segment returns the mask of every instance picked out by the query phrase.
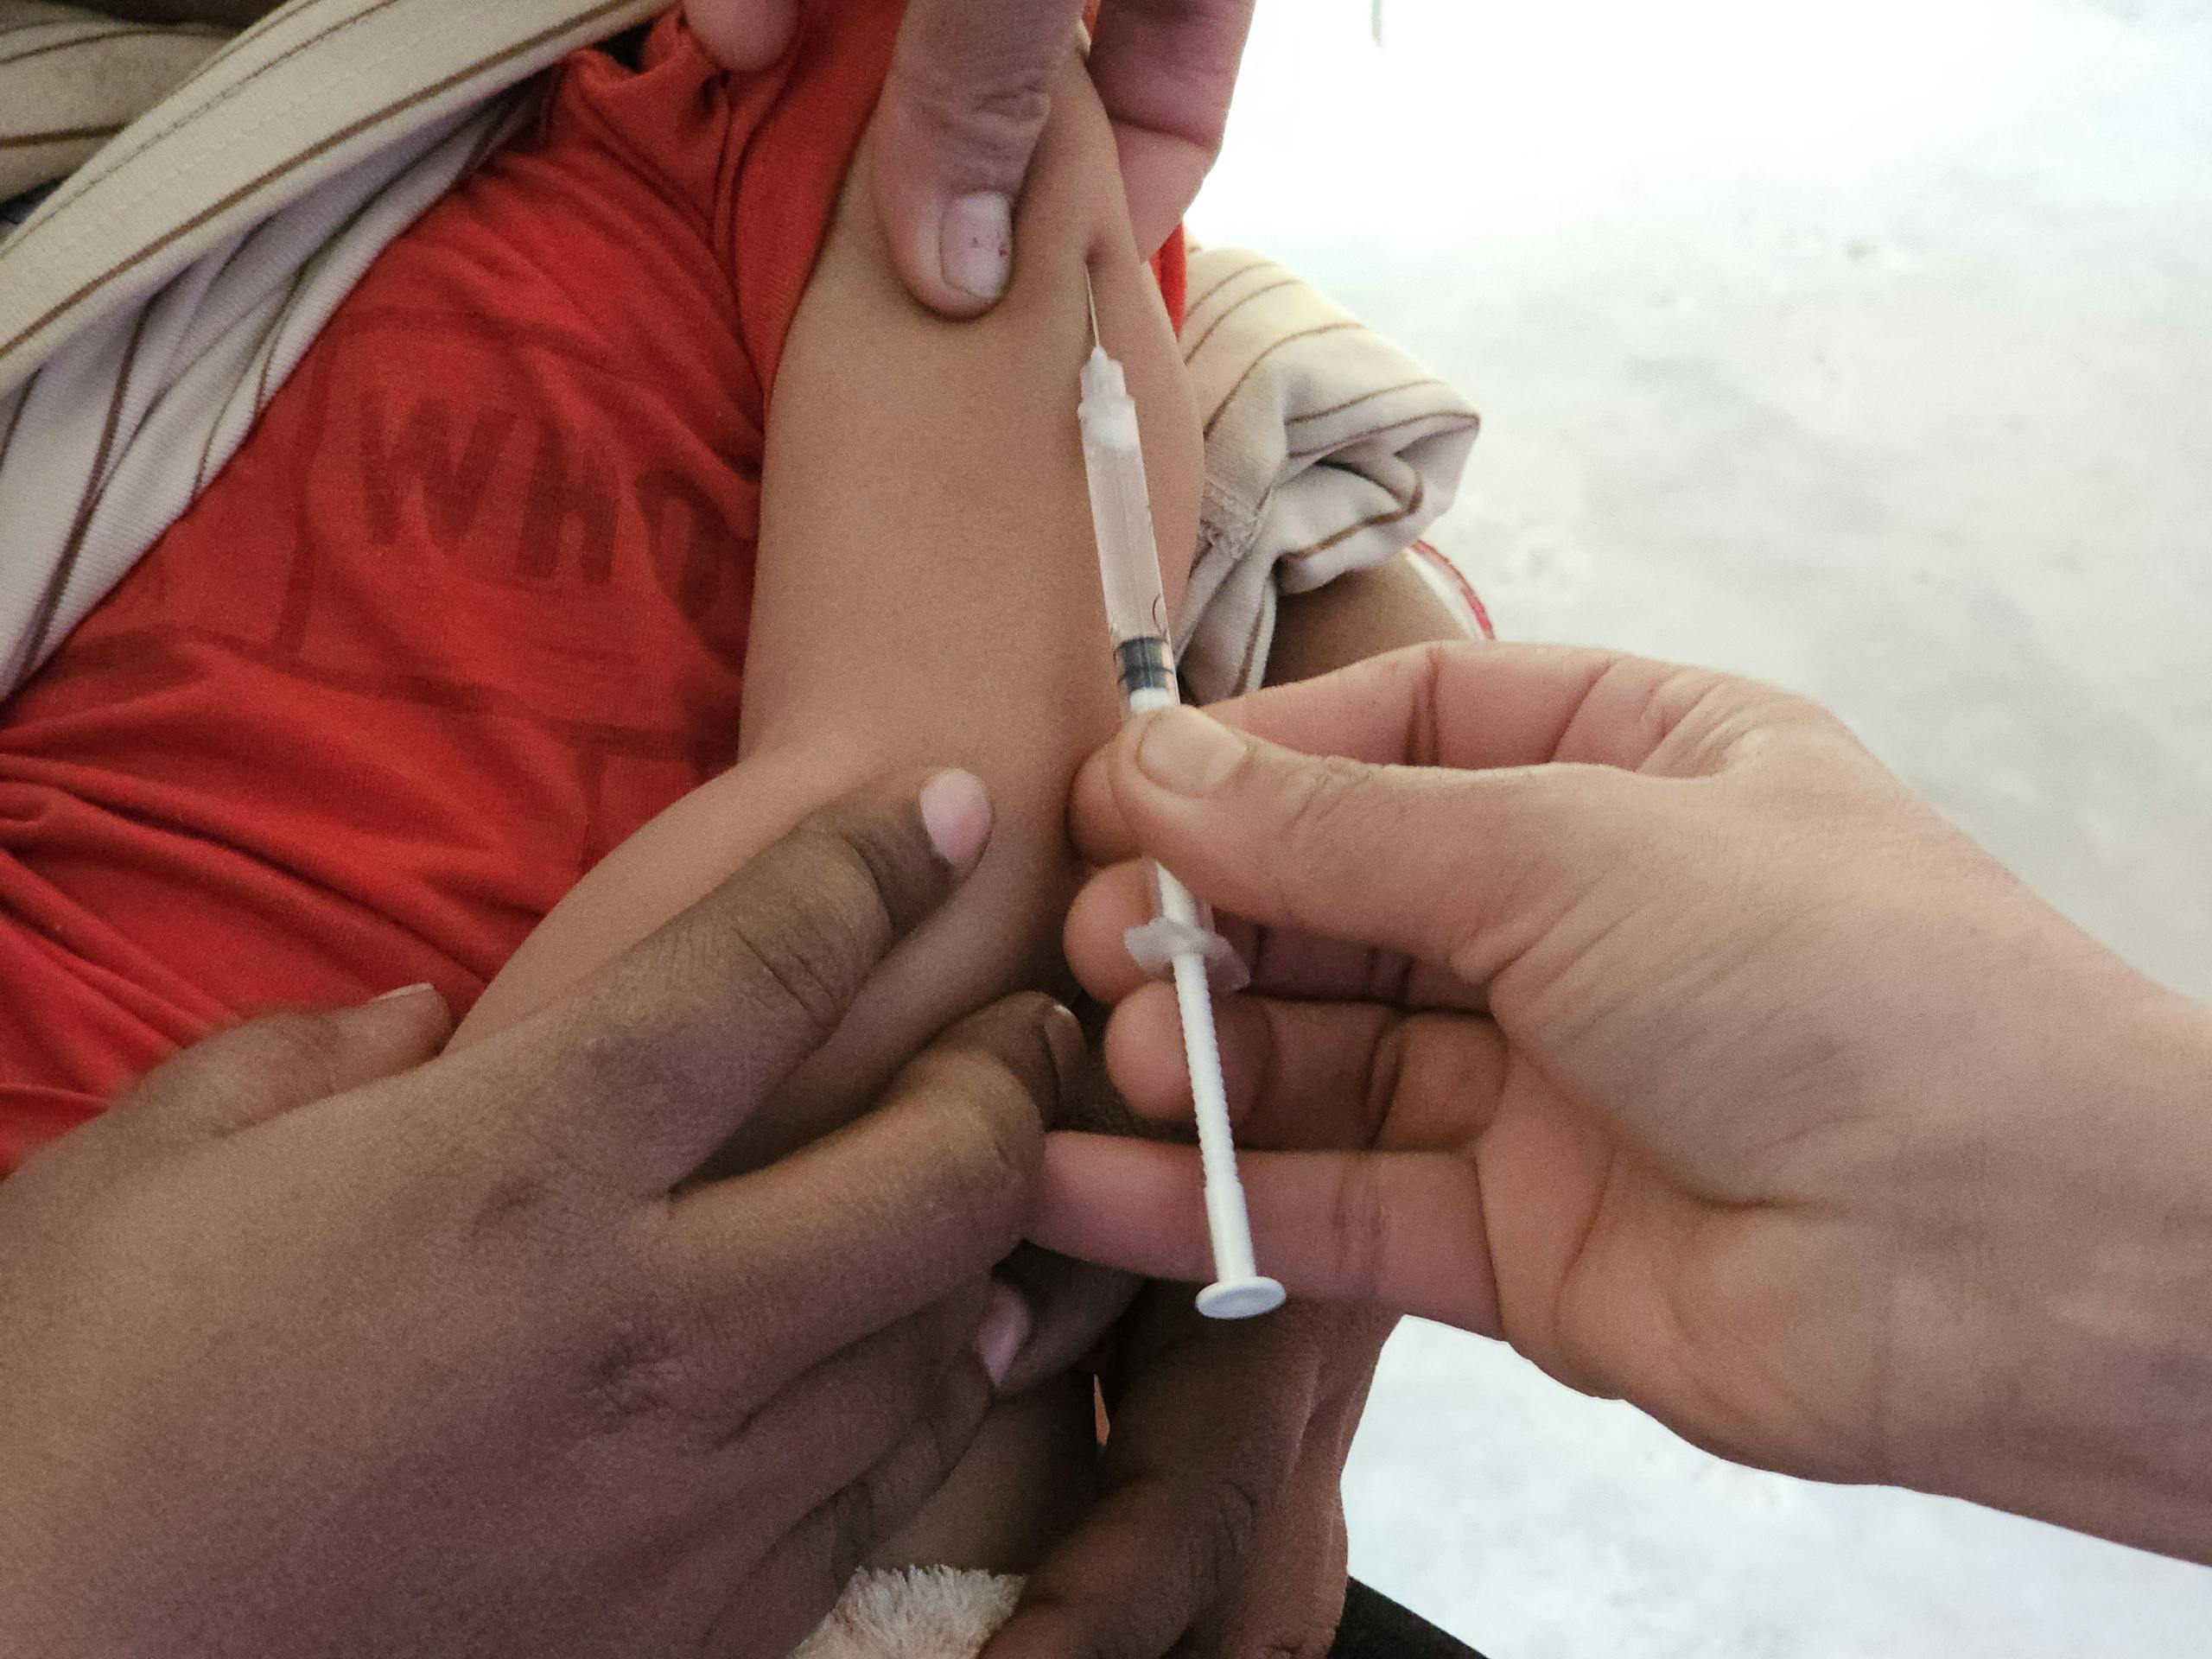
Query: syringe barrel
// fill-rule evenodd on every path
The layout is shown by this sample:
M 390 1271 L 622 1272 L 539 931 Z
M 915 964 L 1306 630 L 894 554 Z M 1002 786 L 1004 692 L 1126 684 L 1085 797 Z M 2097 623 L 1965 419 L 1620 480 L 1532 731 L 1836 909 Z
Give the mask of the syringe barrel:
M 1150 636 L 1166 639 L 1169 631 L 1135 404 L 1124 389 L 1119 364 L 1095 351 L 1082 376 L 1084 394 L 1078 410 L 1108 626 L 1113 645 Z

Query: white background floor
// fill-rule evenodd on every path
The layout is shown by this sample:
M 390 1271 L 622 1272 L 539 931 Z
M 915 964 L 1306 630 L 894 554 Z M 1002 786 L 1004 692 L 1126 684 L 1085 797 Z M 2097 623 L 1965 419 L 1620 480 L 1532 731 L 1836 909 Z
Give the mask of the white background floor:
M 1227 155 L 1192 219 L 1205 240 L 1257 245 L 1293 264 L 1467 388 L 1489 416 L 1465 493 L 1443 530 L 1510 635 L 1609 643 L 1756 673 L 1828 701 L 1893 764 L 2080 922 L 2162 979 L 2212 995 L 2212 0 L 1859 0 L 1847 7 L 1775 6 L 1770 0 L 1386 0 L 1379 48 L 1363 0 L 1263 0 Z M 1349 1478 L 1356 1571 L 1503 1659 L 2023 1659 L 2212 1655 L 2212 1573 L 1908 1494 L 1815 1487 L 1719 1465 L 1625 1409 L 1572 1397 L 1492 1345 L 1420 1326 L 1393 1344 Z

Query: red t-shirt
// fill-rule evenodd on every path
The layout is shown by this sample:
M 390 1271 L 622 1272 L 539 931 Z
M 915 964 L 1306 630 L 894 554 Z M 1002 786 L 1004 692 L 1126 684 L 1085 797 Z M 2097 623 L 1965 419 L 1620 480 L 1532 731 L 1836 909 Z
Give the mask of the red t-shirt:
M 546 912 L 604 852 L 733 758 L 747 630 L 765 410 L 780 348 L 890 56 L 899 0 L 815 5 L 784 64 L 744 79 L 721 76 L 672 15 L 653 28 L 632 66 L 600 49 L 575 54 L 556 74 L 537 128 L 453 191 L 376 261 L 207 492 L 0 712 L 0 1170 L 86 1116 L 168 1052 L 223 1021 L 277 1004 L 344 1001 L 423 980 L 465 1007 Z M 1163 257 L 1162 286 L 1180 309 L 1180 238 Z

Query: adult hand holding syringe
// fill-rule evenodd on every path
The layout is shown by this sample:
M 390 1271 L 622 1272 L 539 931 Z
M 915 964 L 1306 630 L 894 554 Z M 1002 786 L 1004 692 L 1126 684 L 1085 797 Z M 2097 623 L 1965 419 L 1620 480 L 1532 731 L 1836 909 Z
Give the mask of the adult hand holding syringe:
M 1081 372 L 1078 414 L 1113 656 L 1126 719 L 1173 706 L 1179 702 L 1135 409 L 1119 364 L 1103 350 L 1094 298 L 1090 309 L 1094 346 Z M 1209 963 L 1235 958 L 1186 888 L 1169 871 L 1154 867 L 1154 919 L 1128 935 L 1132 954 L 1154 972 L 1165 963 L 1175 985 L 1202 1158 L 1206 1215 L 1216 1279 L 1198 1294 L 1197 1307 L 1210 1318 L 1240 1319 L 1270 1312 L 1285 1300 L 1282 1286 L 1256 1271 L 1243 1192 L 1239 1181 L 1209 984 Z

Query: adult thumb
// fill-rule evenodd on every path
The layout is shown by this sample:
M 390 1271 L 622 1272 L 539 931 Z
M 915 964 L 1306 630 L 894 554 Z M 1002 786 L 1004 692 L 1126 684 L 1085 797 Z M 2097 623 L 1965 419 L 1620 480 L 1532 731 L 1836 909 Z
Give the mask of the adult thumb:
M 1137 845 L 1211 904 L 1258 924 L 1399 951 L 1480 985 L 1536 940 L 1623 855 L 1624 823 L 1637 811 L 1635 777 L 1610 767 L 1557 763 L 1486 771 L 1368 763 L 1289 750 L 1224 725 L 1194 709 L 1175 708 L 1128 726 L 1108 760 L 1116 804 Z
M 930 308 L 957 318 L 981 315 L 1001 298 L 1011 276 L 1015 201 L 1049 113 L 1054 84 L 1072 49 L 1081 0 L 911 0 L 874 119 L 869 174 L 876 207 L 894 264 L 909 289 Z

